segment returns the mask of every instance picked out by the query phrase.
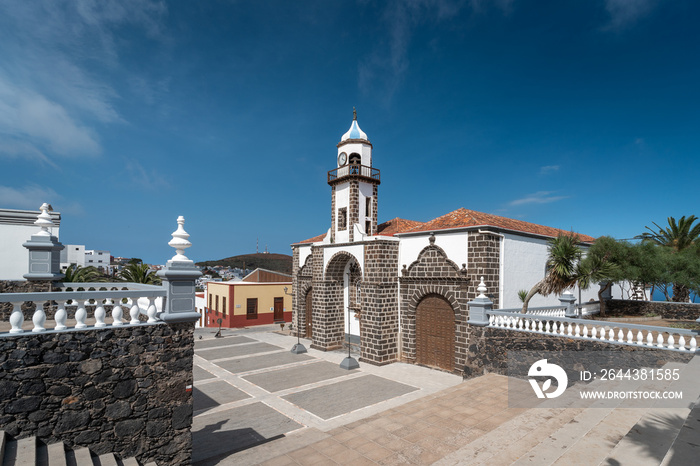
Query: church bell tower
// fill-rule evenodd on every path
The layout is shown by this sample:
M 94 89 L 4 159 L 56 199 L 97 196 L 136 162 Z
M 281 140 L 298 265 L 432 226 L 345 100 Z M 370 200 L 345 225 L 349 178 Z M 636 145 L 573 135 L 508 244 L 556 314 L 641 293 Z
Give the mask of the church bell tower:
M 362 241 L 364 237 L 377 234 L 378 185 L 380 184 L 380 171 L 372 167 L 372 145 L 358 125 L 356 112 L 353 108 L 353 119 L 350 129 L 341 137 L 341 141 L 337 145 L 337 167 L 328 172 L 328 182 L 332 190 L 332 214 L 331 241 L 335 243 L 344 243 Z

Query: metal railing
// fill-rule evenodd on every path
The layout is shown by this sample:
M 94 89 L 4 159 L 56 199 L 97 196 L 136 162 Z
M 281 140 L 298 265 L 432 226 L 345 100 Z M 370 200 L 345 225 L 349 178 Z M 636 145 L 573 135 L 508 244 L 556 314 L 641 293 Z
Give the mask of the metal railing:
M 328 171 L 328 183 L 347 176 L 357 176 L 379 181 L 380 181 L 380 170 L 372 167 L 361 165 L 347 165 Z

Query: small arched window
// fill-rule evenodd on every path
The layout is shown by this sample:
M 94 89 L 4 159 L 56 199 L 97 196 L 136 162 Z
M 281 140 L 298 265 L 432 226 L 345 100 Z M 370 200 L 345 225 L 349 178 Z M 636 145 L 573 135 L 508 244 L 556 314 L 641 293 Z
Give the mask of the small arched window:
M 360 154 L 356 153 L 351 153 L 349 157 L 349 161 L 350 165 L 361 165 L 361 158 Z

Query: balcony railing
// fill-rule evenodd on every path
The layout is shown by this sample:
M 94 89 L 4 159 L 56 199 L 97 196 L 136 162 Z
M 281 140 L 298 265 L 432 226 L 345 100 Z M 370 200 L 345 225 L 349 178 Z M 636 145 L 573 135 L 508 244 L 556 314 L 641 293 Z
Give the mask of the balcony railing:
M 380 182 L 380 170 L 368 166 L 360 165 L 346 165 L 329 171 L 328 174 L 328 181 L 329 183 L 346 177 L 353 176 L 361 177 Z

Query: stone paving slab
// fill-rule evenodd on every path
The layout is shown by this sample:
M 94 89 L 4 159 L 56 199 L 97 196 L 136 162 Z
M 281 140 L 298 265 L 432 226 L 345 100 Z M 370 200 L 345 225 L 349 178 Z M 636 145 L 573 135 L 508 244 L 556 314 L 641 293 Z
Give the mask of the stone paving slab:
M 235 387 L 224 381 L 213 381 L 213 382 L 197 386 L 193 388 L 194 411 L 199 411 L 205 409 L 209 409 L 223 404 L 241 400 L 250 397 L 249 395 Z
M 214 348 L 199 350 L 197 350 L 197 354 L 203 358 L 209 360 L 213 360 L 253 354 L 274 351 L 283 349 L 283 348 L 263 342 L 257 342 L 249 344 L 239 345 L 223 348 Z
M 304 409 L 325 420 L 417 390 L 417 388 L 373 375 L 369 375 L 291 394 L 282 398 Z
M 240 336 L 234 336 L 232 337 L 212 338 L 200 340 L 195 339 L 195 350 L 199 350 L 204 349 L 222 346 L 234 345 L 244 343 L 251 343 L 257 341 L 248 337 Z
M 208 415 L 198 416 L 193 419 L 192 431 L 193 445 L 198 446 L 193 451 L 193 465 L 200 466 L 219 464 L 222 457 L 283 436 L 288 433 L 304 426 L 285 416 L 261 402 L 257 402 L 252 404 L 221 412 Z
M 290 352 L 281 352 L 279 353 L 255 356 L 245 358 L 222 361 L 215 363 L 220 367 L 234 374 L 281 365 L 305 361 L 313 358 L 306 354 L 294 354 Z M 200 356 L 200 351 L 196 353 Z
M 251 382 L 272 393 L 321 381 L 348 375 L 348 371 L 340 368 L 337 364 L 321 361 L 306 365 L 276 370 L 250 375 L 243 378 Z
M 195 383 L 199 381 L 215 378 L 216 376 L 205 370 L 195 364 L 194 363 L 193 370 L 193 378 Z

